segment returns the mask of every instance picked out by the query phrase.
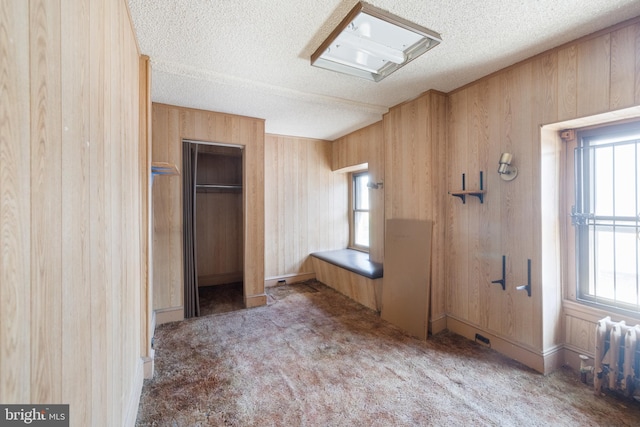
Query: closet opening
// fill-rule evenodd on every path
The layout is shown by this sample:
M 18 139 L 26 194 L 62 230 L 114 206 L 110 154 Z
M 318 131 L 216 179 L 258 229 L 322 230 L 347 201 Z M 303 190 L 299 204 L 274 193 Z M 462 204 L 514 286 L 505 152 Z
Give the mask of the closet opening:
M 244 213 L 243 200 L 243 146 L 197 141 L 183 140 L 183 210 L 184 244 L 184 300 L 185 318 L 200 316 L 236 310 L 244 308 L 244 247 L 243 224 Z

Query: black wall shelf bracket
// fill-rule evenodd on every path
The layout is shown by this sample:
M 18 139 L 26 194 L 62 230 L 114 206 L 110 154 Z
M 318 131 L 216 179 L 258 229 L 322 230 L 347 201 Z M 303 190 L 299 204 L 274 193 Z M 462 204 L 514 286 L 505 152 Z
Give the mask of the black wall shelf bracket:
M 502 291 L 506 290 L 506 257 L 504 254 L 502 257 L 502 278 L 498 280 L 491 281 L 492 284 L 500 284 L 502 287 Z
M 526 290 L 529 297 L 531 297 L 531 259 L 527 260 L 528 269 L 527 276 L 528 274 L 527 285 L 518 286 L 515 290 Z
M 462 190 L 458 191 L 449 192 L 450 195 L 460 198 L 464 205 L 466 202 L 466 196 L 471 196 L 478 197 L 478 198 L 482 204 L 484 200 L 484 194 L 486 194 L 486 190 L 484 190 L 483 185 L 483 171 L 480 171 L 480 190 L 466 190 L 465 175 L 463 172 L 462 177 Z

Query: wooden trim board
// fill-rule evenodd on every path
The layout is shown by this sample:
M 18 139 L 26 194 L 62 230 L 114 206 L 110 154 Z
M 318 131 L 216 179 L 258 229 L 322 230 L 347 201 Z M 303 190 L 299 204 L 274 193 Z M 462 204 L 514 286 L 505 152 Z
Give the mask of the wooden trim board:
M 184 320 L 184 309 L 183 305 L 178 307 L 174 307 L 162 309 L 155 310 L 156 325 L 161 325 L 161 324 Z
M 450 331 L 467 338 L 471 340 L 475 340 L 475 335 L 479 334 L 490 340 L 492 349 L 533 369 L 545 375 L 554 371 L 561 367 L 564 362 L 563 346 L 557 346 L 543 354 L 529 348 L 524 347 L 513 342 L 500 337 L 490 332 L 480 329 L 461 320 L 448 316 L 447 319 L 447 327 Z
M 265 287 L 269 287 L 278 286 L 284 284 L 291 284 L 304 281 L 311 280 L 316 278 L 316 272 L 311 272 L 309 273 L 290 274 L 274 277 L 270 277 L 265 279 Z M 285 283 L 280 283 L 283 279 Z

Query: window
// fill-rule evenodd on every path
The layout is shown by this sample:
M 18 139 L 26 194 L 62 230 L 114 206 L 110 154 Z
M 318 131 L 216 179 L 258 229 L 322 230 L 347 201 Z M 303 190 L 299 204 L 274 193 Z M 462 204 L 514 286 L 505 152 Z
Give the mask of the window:
M 351 208 L 352 212 L 351 223 L 351 246 L 358 249 L 368 250 L 369 246 L 369 193 L 368 188 L 369 176 L 367 172 L 361 172 L 352 174 L 352 199 Z
M 579 300 L 635 314 L 640 313 L 640 284 L 639 280 L 640 250 L 640 123 L 629 123 L 578 131 L 575 152 L 575 202 L 571 214 L 576 236 L 576 270 L 577 296 Z

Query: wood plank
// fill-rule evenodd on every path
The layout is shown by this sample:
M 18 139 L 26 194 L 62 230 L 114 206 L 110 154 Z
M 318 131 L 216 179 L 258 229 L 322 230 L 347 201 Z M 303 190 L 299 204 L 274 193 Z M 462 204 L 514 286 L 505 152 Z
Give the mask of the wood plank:
M 532 63 L 527 63 L 521 67 L 515 68 L 506 73 L 502 81 L 503 105 L 502 109 L 504 144 L 501 150 L 514 154 L 513 166 L 518 167 L 518 177 L 512 181 L 503 183 L 504 197 L 502 207 L 501 220 L 504 225 L 502 237 L 502 246 L 507 256 L 507 280 L 515 286 L 526 284 L 527 276 L 527 259 L 532 259 L 534 254 L 533 242 L 535 237 L 531 224 L 535 222 L 532 200 L 533 189 L 537 169 L 529 162 L 538 136 L 531 134 L 532 124 Z M 525 291 L 516 291 L 515 287 L 508 290 L 509 298 L 508 312 L 509 336 L 527 345 L 534 345 L 534 333 L 539 333 L 541 313 L 533 313 L 533 299 L 541 297 L 539 282 L 529 298 Z M 533 264 L 533 268 L 540 268 L 539 262 Z
M 106 369 L 108 357 L 107 350 L 107 317 L 106 310 L 108 273 L 106 253 L 107 242 L 106 229 L 107 216 L 105 166 L 104 158 L 105 150 L 105 136 L 108 131 L 106 125 L 106 96 L 108 89 L 107 69 L 110 58 L 106 53 L 107 49 L 104 34 L 107 17 L 104 2 L 91 2 L 90 7 L 90 74 L 91 78 L 89 107 L 91 111 L 90 126 L 91 143 L 90 148 L 90 207 L 91 219 L 90 223 L 91 265 L 91 313 L 90 324 L 91 342 L 92 386 L 90 391 L 91 417 L 91 425 L 98 425 L 108 419 L 110 394 L 108 388 L 111 375 Z
M 433 202 L 430 207 L 430 218 L 434 223 L 432 237 L 432 254 L 430 312 L 430 320 L 442 318 L 446 315 L 446 242 L 446 230 L 447 208 L 446 198 L 447 188 L 447 178 L 444 168 L 446 164 L 446 145 L 448 124 L 446 119 L 447 109 L 447 100 L 445 95 L 437 92 L 429 92 L 430 102 L 428 111 L 432 119 L 430 123 L 430 153 L 431 165 L 428 169 L 430 173 L 430 179 L 433 190 Z
M 467 318 L 468 308 L 468 297 L 466 291 L 466 285 L 468 281 L 468 219 L 469 211 L 466 205 L 460 200 L 451 196 L 447 196 L 447 222 L 446 239 L 448 243 L 446 268 L 447 290 L 447 311 L 463 318 Z M 449 97 L 447 118 L 448 122 L 447 167 L 447 182 L 450 190 L 457 190 L 462 189 L 462 174 L 468 175 L 466 163 L 468 152 L 466 148 L 468 136 L 468 92 L 466 89 L 455 93 Z
M 483 298 L 482 306 L 487 308 L 482 315 L 486 320 L 486 329 L 502 333 L 504 326 L 503 317 L 505 313 L 506 292 L 500 285 L 491 282 L 502 278 L 502 256 L 506 254 L 502 246 L 502 231 L 503 225 L 501 221 L 503 182 L 496 172 L 498 161 L 502 152 L 501 117 L 496 112 L 500 111 L 502 100 L 500 96 L 500 77 L 495 77 L 487 80 L 487 85 L 481 94 L 483 107 L 485 111 L 486 145 L 480 149 L 481 156 L 485 173 L 484 184 L 488 190 L 484 204 L 480 207 L 482 218 L 479 226 L 485 230 L 480 245 L 482 253 L 482 275 L 485 285 L 485 294 Z
M 31 334 L 31 317 L 30 294 L 31 272 L 30 181 L 30 131 L 29 48 L 29 4 L 25 2 L 0 2 L 0 100 L 0 188 L 0 299 L 3 303 L 0 331 L 0 395 L 5 404 L 30 402 L 31 372 L 30 361 L 32 356 L 29 338 Z
M 565 342 L 567 344 L 580 349 L 589 354 L 594 354 L 595 350 L 595 330 L 596 324 L 588 321 L 571 316 L 565 316 Z
M 611 36 L 607 33 L 599 37 L 585 41 L 577 45 L 577 116 L 580 117 L 604 112 L 608 111 L 610 103 L 610 61 L 611 45 L 610 40 Z
M 91 358 L 86 357 L 86 349 L 91 348 L 91 328 L 77 328 L 78 319 L 89 319 L 91 315 L 91 287 L 86 285 L 91 283 L 90 216 L 90 109 L 85 107 L 90 103 L 90 71 L 89 0 L 78 2 L 66 2 L 61 5 L 61 26 L 62 32 L 61 55 L 62 74 L 61 97 L 61 112 L 63 120 L 63 128 L 61 145 L 62 165 L 62 192 L 61 196 L 62 220 L 62 274 L 61 289 L 64 296 L 62 300 L 62 334 L 61 345 L 63 350 L 62 365 L 62 401 L 67 402 L 74 408 L 74 421 L 84 425 L 91 424 L 90 399 L 86 399 L 87 390 L 91 390 L 92 376 Z
M 114 425 L 121 424 L 124 416 L 119 399 L 124 399 L 124 391 L 123 380 L 115 380 L 125 374 L 123 363 L 123 348 L 119 348 L 118 343 L 123 341 L 124 325 L 121 319 L 121 305 L 114 302 L 124 300 L 122 293 L 122 284 L 125 280 L 123 269 L 123 260 L 125 256 L 122 239 L 124 210 L 122 204 L 123 185 L 122 176 L 122 163 L 124 147 L 117 142 L 124 141 L 122 115 L 123 89 L 121 72 L 122 60 L 121 12 L 118 4 L 114 3 L 107 11 L 111 25 L 105 25 L 106 35 L 109 41 L 107 51 L 110 56 L 108 76 L 110 87 L 110 101 L 106 107 L 108 112 L 109 134 L 105 141 L 105 177 L 108 188 L 107 199 L 108 218 L 107 223 L 107 269 L 110 273 L 110 280 L 107 284 L 107 346 L 108 356 L 106 369 L 114 379 L 108 382 L 108 398 L 111 402 L 107 416 Z
M 539 267 L 532 270 L 532 282 L 540 284 L 541 298 L 534 300 L 534 312 L 541 312 L 541 346 L 545 350 L 555 347 L 562 342 L 561 295 L 561 283 L 558 277 L 549 276 L 548 271 L 558 269 L 551 265 L 559 260 L 555 245 L 558 241 L 557 236 L 549 236 L 546 230 L 553 229 L 557 231 L 557 223 L 560 216 L 558 209 L 558 194 L 560 183 L 558 179 L 559 164 L 558 159 L 557 144 L 547 144 L 542 134 L 543 130 L 540 125 L 557 121 L 558 104 L 556 88 L 557 84 L 557 54 L 541 55 L 533 64 L 532 70 L 534 101 L 531 133 L 538 136 L 533 140 L 537 143 L 532 145 L 530 155 L 532 160 L 540 166 L 538 171 L 534 171 L 534 194 L 540 194 L 540 197 L 532 198 L 534 212 L 541 212 L 534 219 L 534 228 L 540 231 L 540 238 L 534 240 L 534 261 Z
M 576 118 L 577 114 L 577 47 L 576 45 L 571 45 L 558 51 L 558 120 L 564 120 Z
M 382 283 L 382 279 L 370 279 L 324 261 L 314 257 L 310 257 L 312 261 L 317 280 L 359 303 L 373 310 L 379 311 L 381 306 Z
M 61 302 L 62 298 L 61 273 L 61 148 L 61 122 L 60 99 L 61 95 L 60 4 L 54 1 L 37 0 L 30 3 L 30 46 L 31 132 L 31 212 L 46 212 L 46 215 L 32 215 L 31 220 L 31 343 L 31 395 L 29 401 L 33 403 L 58 402 L 62 400 Z
M 466 292 L 467 302 L 467 319 L 473 324 L 485 326 L 488 320 L 481 315 L 481 301 L 486 293 L 480 290 L 487 285 L 481 280 L 482 274 L 482 257 L 481 242 L 482 236 L 486 231 L 479 226 L 482 219 L 481 212 L 482 207 L 478 200 L 468 197 L 466 207 L 468 214 L 467 218 L 468 230 L 467 236 L 468 264 L 468 280 Z M 467 93 L 467 104 L 468 128 L 467 143 L 465 148 L 467 152 L 466 173 L 466 182 L 470 189 L 479 189 L 480 154 L 481 146 L 487 145 L 483 135 L 487 133 L 484 124 L 484 114 L 480 101 L 480 85 L 469 86 Z
M 636 66 L 639 46 L 637 42 L 640 35 L 640 24 L 625 27 L 611 33 L 611 62 L 610 103 L 609 108 L 612 110 L 633 106 L 635 101 Z
M 152 321 L 153 317 L 153 282 L 151 261 L 152 257 L 152 222 L 151 218 L 152 200 L 152 178 L 150 173 L 152 152 L 151 135 L 151 69 L 150 58 L 143 54 L 139 60 L 139 77 L 140 81 L 139 96 L 140 133 L 139 160 L 140 189 L 143 200 L 140 211 L 140 240 L 142 261 L 140 282 L 141 286 L 141 354 L 148 366 L 145 371 L 145 378 L 153 377 L 153 369 L 151 341 L 154 333 Z

